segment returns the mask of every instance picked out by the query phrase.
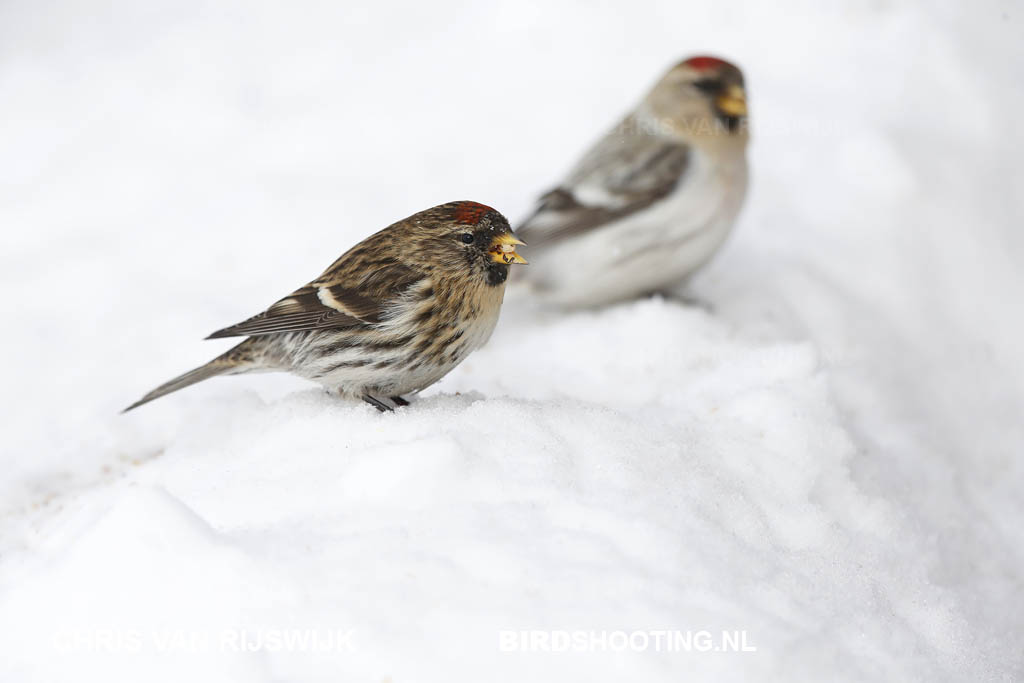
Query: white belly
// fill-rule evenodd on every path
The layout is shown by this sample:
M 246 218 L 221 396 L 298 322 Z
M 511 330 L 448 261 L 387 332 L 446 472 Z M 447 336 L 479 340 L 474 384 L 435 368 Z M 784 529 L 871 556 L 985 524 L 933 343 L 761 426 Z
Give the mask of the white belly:
M 746 192 L 747 172 L 745 158 L 727 165 L 709 163 L 706 157 L 697 153 L 691 166 L 673 193 L 644 210 L 584 234 L 567 239 L 531 256 L 529 279 L 540 297 L 552 304 L 570 307 L 598 306 L 630 298 L 675 285 L 709 260 L 722 244 L 730 232 Z

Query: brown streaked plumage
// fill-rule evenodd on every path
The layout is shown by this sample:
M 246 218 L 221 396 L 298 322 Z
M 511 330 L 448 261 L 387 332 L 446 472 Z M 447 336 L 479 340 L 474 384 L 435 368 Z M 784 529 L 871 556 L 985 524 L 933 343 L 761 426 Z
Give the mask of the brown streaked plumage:
M 498 319 L 510 263 L 526 263 L 513 249 L 519 243 L 503 215 L 488 206 L 464 200 L 436 206 L 391 225 L 356 245 L 327 268 L 321 276 L 275 303 L 260 314 L 211 334 L 208 339 L 247 335 L 247 339 L 207 364 L 159 386 L 125 411 L 157 398 L 213 376 L 258 371 L 285 371 L 316 381 L 344 396 L 363 399 L 383 411 L 407 403 L 401 395 L 420 391 L 442 377 L 488 339 Z

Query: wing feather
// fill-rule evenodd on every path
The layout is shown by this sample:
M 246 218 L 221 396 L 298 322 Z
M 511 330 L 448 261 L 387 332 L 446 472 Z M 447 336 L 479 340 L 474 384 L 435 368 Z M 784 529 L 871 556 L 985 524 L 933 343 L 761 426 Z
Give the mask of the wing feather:
M 276 302 L 265 311 L 243 321 L 210 334 L 207 339 L 237 336 L 250 336 L 333 328 L 339 329 L 369 326 L 380 322 L 396 299 L 412 286 L 423 279 L 424 274 L 396 262 L 377 269 L 367 269 L 363 252 L 357 247 L 338 260 L 318 279 Z
M 686 172 L 690 161 L 690 148 L 658 137 L 631 132 L 637 127 L 622 124 L 589 151 L 562 184 L 541 197 L 537 209 L 516 231 L 532 248 L 586 233 L 645 209 L 672 192 Z

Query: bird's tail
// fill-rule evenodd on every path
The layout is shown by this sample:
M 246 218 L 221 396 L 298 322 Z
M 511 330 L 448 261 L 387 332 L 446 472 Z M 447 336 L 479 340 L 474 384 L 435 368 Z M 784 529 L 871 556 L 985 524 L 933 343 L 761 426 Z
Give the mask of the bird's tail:
M 253 366 L 252 355 L 249 348 L 251 340 L 246 340 L 206 364 L 185 373 L 155 388 L 140 399 L 123 410 L 122 414 L 151 401 L 199 382 L 223 374 L 234 374 L 248 370 Z

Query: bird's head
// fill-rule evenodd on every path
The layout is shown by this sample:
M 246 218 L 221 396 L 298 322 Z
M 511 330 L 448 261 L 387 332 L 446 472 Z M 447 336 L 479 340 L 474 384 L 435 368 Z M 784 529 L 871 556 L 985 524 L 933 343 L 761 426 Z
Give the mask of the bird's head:
M 748 134 L 746 93 L 742 71 L 732 64 L 716 57 L 698 56 L 686 59 L 670 69 L 643 100 L 648 112 L 668 134 L 692 142 L 712 141 L 745 142 Z
M 515 236 L 507 219 L 499 212 L 488 206 L 470 201 L 457 201 L 437 206 L 415 215 L 405 221 L 408 225 L 408 246 L 405 257 L 428 267 L 438 268 L 453 276 L 464 275 L 482 277 L 490 285 L 500 285 L 506 281 L 510 264 L 527 264 L 526 260 L 516 252 L 516 246 L 526 244 Z

